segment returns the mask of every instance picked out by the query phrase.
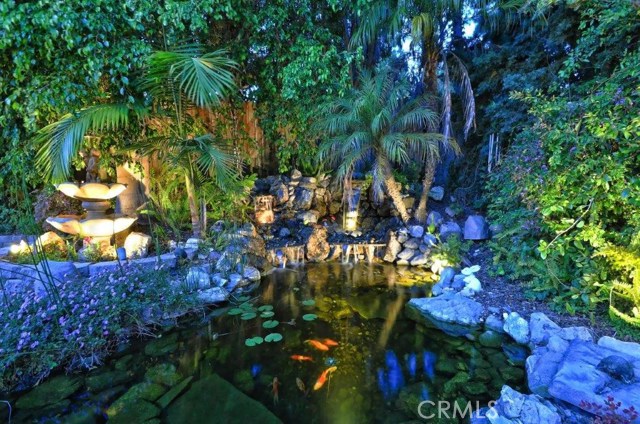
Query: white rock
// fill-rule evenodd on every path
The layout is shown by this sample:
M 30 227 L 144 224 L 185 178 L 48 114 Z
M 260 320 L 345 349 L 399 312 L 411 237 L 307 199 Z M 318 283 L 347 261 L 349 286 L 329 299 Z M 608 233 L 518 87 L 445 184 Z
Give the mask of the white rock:
M 464 279 L 465 285 L 465 289 L 467 289 L 471 290 L 474 294 L 482 291 L 482 287 L 481 283 L 478 278 L 473 275 L 467 275 Z
M 462 274 L 468 276 L 473 274 L 477 272 L 481 269 L 479 265 L 475 265 L 473 266 L 464 268 L 461 271 Z
M 195 249 L 197 250 L 202 242 L 202 240 L 198 238 L 189 238 L 185 243 L 183 247 L 184 247 L 185 251 L 187 249 Z
M 126 238 L 124 243 L 124 247 L 126 251 L 127 258 L 146 257 L 148 254 L 148 250 L 151 243 L 151 236 L 142 233 L 136 232 L 131 232 Z

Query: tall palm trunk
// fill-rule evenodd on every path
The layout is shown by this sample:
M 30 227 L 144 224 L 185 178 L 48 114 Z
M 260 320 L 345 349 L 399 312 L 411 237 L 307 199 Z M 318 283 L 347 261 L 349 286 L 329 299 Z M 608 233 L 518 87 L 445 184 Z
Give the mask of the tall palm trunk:
M 187 194 L 190 211 L 192 228 L 193 236 L 197 238 L 201 237 L 201 226 L 200 213 L 196 196 L 196 194 L 192 179 L 188 171 L 185 174 L 185 183 Z
M 425 172 L 422 187 L 422 191 L 419 202 L 418 206 L 415 212 L 415 217 L 418 222 L 422 224 L 426 224 L 427 210 L 427 205 L 428 197 L 432 184 L 435 173 L 436 167 L 435 161 L 431 160 L 427 160 L 425 167 Z
M 410 216 L 404 203 L 402 197 L 398 184 L 393 175 L 389 162 L 385 159 L 384 161 L 381 161 L 381 166 L 383 174 L 384 184 L 389 195 L 390 196 L 395 207 L 399 213 L 403 223 L 407 224 L 410 220 Z

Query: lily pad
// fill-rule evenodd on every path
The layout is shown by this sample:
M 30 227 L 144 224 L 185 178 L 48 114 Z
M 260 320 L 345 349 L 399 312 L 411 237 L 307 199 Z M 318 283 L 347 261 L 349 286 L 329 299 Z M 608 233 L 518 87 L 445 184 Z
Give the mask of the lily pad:
M 255 312 L 245 312 L 239 317 L 243 320 L 249 320 L 254 318 L 257 316 Z
M 237 301 L 241 302 L 245 302 L 250 299 L 250 296 L 244 295 L 239 297 L 238 296 Z
M 271 311 L 273 310 L 273 306 L 271 305 L 263 305 L 259 307 L 258 306 L 258 311 L 262 311 L 260 312 L 267 311 Z
M 226 313 L 229 315 L 239 315 L 245 313 L 245 312 L 243 309 L 239 308 L 232 308 Z
M 267 342 L 277 342 L 282 340 L 283 338 L 282 334 L 278 333 L 271 333 L 267 335 L 264 340 Z
M 249 347 L 253 347 L 257 345 L 262 344 L 264 340 L 262 337 L 257 336 L 252 338 L 247 338 L 245 341 L 245 345 Z
M 306 321 L 312 321 L 318 318 L 319 317 L 315 314 L 306 314 L 302 316 L 302 319 Z
M 308 300 L 304 300 L 301 302 L 303 306 L 314 306 L 316 302 L 312 299 L 306 299 Z
M 260 314 L 260 316 L 263 318 L 269 318 L 274 316 L 274 312 L 270 311 L 265 311 Z
M 279 325 L 279 321 L 275 320 L 269 320 L 264 322 L 263 322 L 262 326 L 267 329 L 274 328 L 278 325 Z
M 242 309 L 247 310 L 255 310 L 254 306 L 250 303 L 246 302 L 238 306 Z

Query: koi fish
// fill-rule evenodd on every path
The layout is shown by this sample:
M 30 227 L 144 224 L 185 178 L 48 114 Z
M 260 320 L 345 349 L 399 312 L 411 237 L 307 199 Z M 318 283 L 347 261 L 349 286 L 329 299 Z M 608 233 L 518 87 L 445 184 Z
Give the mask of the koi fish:
M 299 390 L 305 394 L 307 394 L 306 387 L 303 381 L 298 377 L 296 379 L 296 384 Z
M 313 361 L 313 358 L 309 357 L 310 356 L 298 355 L 291 355 L 290 358 L 291 359 L 293 360 L 302 362 L 303 361 Z
M 328 378 L 329 374 L 337 370 L 337 366 L 333 366 L 328 368 L 324 371 L 322 373 L 314 385 L 313 389 L 317 391 L 318 390 L 323 387 L 323 386 L 326 382 Z
M 307 340 L 306 342 L 310 344 L 315 348 L 318 350 L 324 351 L 328 351 L 329 349 L 329 347 L 321 342 L 317 340 Z
M 279 398 L 279 392 L 278 390 L 281 383 L 279 381 L 277 377 L 274 377 L 272 382 L 270 385 L 272 388 L 272 392 L 274 405 L 278 404 Z
M 323 344 L 330 347 L 334 347 L 339 345 L 339 343 L 331 339 L 326 338 L 322 340 Z

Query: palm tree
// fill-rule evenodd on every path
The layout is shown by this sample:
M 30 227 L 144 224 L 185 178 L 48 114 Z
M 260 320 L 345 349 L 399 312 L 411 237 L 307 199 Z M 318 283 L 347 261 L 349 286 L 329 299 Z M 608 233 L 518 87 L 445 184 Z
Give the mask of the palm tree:
M 155 130 L 155 134 L 122 148 L 138 151 L 143 154 L 156 154 L 180 169 L 183 173 L 190 209 L 193 235 L 197 237 L 201 235 L 204 212 L 197 198 L 197 185 L 205 178 L 211 178 L 222 187 L 235 180 L 233 157 L 217 145 L 213 136 L 207 133 L 201 120 L 198 116 L 197 109 L 209 109 L 218 105 L 224 94 L 235 87 L 232 71 L 237 65 L 227 57 L 224 49 L 205 54 L 199 45 L 186 45 L 169 51 L 156 51 L 148 57 L 142 78 L 133 85 L 140 90 L 140 100 L 127 103 L 98 104 L 64 116 L 60 120 L 41 129 L 35 137 L 42 144 L 35 161 L 46 177 L 57 182 L 68 178 L 71 163 L 77 156 L 88 134 L 100 134 L 108 130 L 117 130 L 135 123 Z
M 365 71 L 361 73 L 358 86 L 344 98 L 339 98 L 321 105 L 319 111 L 320 118 L 316 124 L 317 129 L 322 137 L 328 137 L 321 144 L 319 151 L 319 159 L 336 170 L 336 177 L 348 183 L 356 167 L 369 165 L 373 172 L 373 191 L 377 201 L 380 197 L 384 186 L 403 222 L 408 223 L 410 217 L 404 204 L 399 187 L 393 175 L 393 164 L 404 165 L 416 160 L 424 161 L 428 158 L 437 158 L 443 138 L 441 135 L 423 131 L 440 120 L 438 114 L 430 106 L 430 99 L 424 95 L 411 100 L 410 87 L 406 80 L 399 81 L 395 72 L 388 67 L 384 67 L 374 77 Z
M 464 2 L 460 0 L 417 0 L 402 2 L 395 0 L 377 0 L 370 4 L 365 10 L 352 40 L 352 47 L 369 45 L 383 33 L 393 38 L 407 21 L 411 23 L 411 33 L 413 45 L 419 46 L 421 54 L 420 66 L 422 87 L 433 97 L 429 108 L 440 111 L 440 121 L 431 123 L 426 130 L 430 132 L 440 132 L 451 144 L 445 143 L 445 147 L 450 147 L 450 151 L 457 152 L 458 148 L 451 136 L 451 117 L 453 84 L 452 80 L 457 82 L 457 91 L 462 97 L 464 120 L 464 137 L 466 138 L 475 121 L 475 103 L 468 73 L 462 61 L 451 51 L 447 42 L 447 25 L 450 20 L 461 21 L 460 16 Z M 423 223 L 426 219 L 427 199 L 440 155 L 427 157 L 424 166 L 424 174 L 421 197 L 415 213 L 416 219 Z M 440 70 L 443 76 L 441 81 L 439 76 Z

